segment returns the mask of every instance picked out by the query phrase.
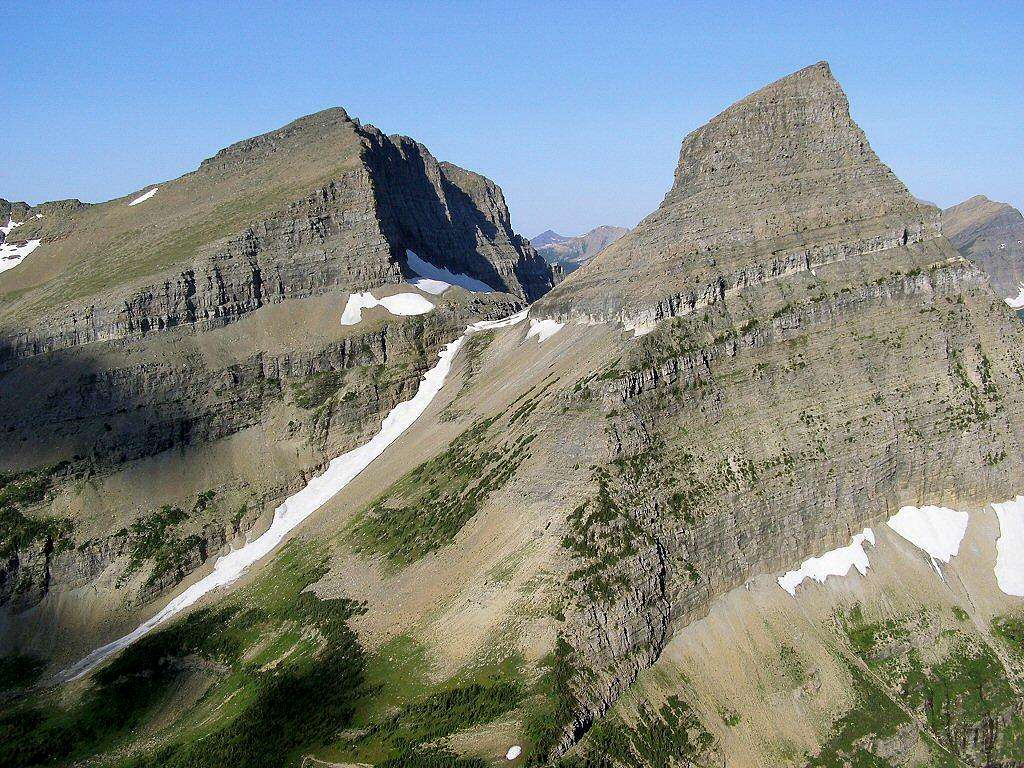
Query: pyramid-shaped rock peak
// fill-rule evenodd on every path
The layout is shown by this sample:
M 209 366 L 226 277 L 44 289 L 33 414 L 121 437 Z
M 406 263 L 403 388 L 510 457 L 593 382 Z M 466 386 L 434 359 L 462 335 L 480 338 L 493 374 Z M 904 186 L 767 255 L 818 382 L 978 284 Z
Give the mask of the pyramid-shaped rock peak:
M 653 320 L 687 311 L 714 282 L 723 284 L 720 292 L 801 269 L 939 237 L 939 210 L 918 202 L 872 150 L 863 131 L 850 116 L 848 99 L 824 61 L 780 79 L 735 104 L 683 139 L 674 185 L 659 208 L 633 230 L 552 293 L 544 302 L 552 313 L 635 322 L 639 314 Z
M 684 139 L 673 186 L 662 207 L 685 206 L 680 213 L 689 214 L 687 204 L 720 205 L 735 208 L 733 218 L 747 236 L 762 238 L 801 229 L 801 223 L 813 226 L 854 217 L 869 218 L 891 209 L 904 210 L 915 204 L 903 184 L 883 165 L 870 147 L 866 137 L 850 116 L 848 100 L 824 61 L 778 81 L 739 102 Z M 773 211 L 776 221 L 760 223 L 756 214 L 761 208 Z M 714 227 L 708 227 L 708 235 L 715 237 Z

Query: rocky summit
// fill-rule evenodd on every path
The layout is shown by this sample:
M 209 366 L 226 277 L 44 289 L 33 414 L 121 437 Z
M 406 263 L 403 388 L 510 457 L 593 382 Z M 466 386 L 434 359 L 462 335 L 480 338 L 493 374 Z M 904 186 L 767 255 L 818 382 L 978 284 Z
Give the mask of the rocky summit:
M 562 281 L 512 229 L 500 190 L 484 178 L 433 159 L 423 147 L 328 111 L 223 150 L 192 174 L 101 205 L 9 206 L 9 243 L 40 243 L 0 277 L 2 357 L 0 476 L 0 763 L 5 765 L 280 766 L 659 768 L 666 766 L 1014 766 L 1024 763 L 1024 495 L 1023 326 L 982 269 L 942 236 L 939 210 L 916 200 L 872 151 L 827 63 L 819 63 L 761 89 L 685 136 L 673 185 L 659 209 Z
M 850 116 L 848 101 L 824 61 L 773 83 L 723 112 L 684 139 L 673 185 L 659 208 L 595 261 L 593 268 L 567 283 L 548 299 L 550 310 L 568 318 L 617 319 L 631 327 L 643 327 L 711 303 L 722 295 L 785 275 L 903 244 L 939 237 L 939 210 L 919 204 L 871 149 L 866 137 Z
M 528 302 L 552 286 L 552 271 L 524 240 L 512 231 L 502 191 L 486 178 L 434 158 L 425 147 L 404 136 L 389 137 L 350 118 L 340 107 L 304 117 L 278 130 L 227 147 L 183 177 L 98 206 L 72 201 L 35 206 L 0 201 L 0 212 L 20 225 L 6 236 L 42 242 L 34 257 L 0 281 L 0 367 L 18 359 L 94 341 L 142 337 L 152 330 L 180 326 L 207 328 L 222 325 L 267 304 L 334 291 L 362 290 L 402 280 L 407 252 L 473 277 Z

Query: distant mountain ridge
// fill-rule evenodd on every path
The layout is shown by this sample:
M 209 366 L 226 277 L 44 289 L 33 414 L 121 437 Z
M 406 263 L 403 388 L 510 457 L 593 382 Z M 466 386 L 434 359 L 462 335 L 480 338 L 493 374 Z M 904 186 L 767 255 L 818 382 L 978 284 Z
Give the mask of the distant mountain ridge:
M 531 239 L 530 243 L 548 263 L 561 265 L 566 273 L 571 272 L 587 263 L 604 249 L 629 232 L 628 228 L 603 225 L 595 228 L 582 235 L 571 237 L 561 235 L 550 229 Z
M 987 273 L 993 286 L 1000 295 L 1007 298 L 1017 296 L 1019 284 L 1024 280 L 1024 215 L 1011 205 L 991 200 L 983 195 L 977 195 L 942 212 L 942 232 L 964 257 L 974 262 Z

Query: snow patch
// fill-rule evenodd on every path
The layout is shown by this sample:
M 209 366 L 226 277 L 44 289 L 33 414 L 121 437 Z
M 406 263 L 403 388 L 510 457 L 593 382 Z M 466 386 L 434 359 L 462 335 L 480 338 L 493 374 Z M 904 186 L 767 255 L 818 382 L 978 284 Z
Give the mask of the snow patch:
M 998 518 L 1000 532 L 996 544 L 997 552 L 994 573 L 1000 590 L 1009 595 L 1024 596 L 1024 496 L 1019 496 L 1007 502 L 991 504 Z
M 378 306 L 383 307 L 393 314 L 404 316 L 424 314 L 433 310 L 435 305 L 419 294 L 411 293 L 402 293 L 378 299 L 369 292 L 350 294 L 340 321 L 342 325 L 354 325 L 360 322 L 362 318 L 362 310 Z
M 128 203 L 129 206 L 134 206 L 143 202 L 153 197 L 158 190 L 158 187 L 154 187 L 154 188 L 150 190 Z
M 35 239 L 26 242 L 20 245 L 16 245 L 9 243 L 0 244 L 0 273 L 4 272 L 15 267 L 23 261 L 24 259 L 41 245 L 41 240 Z
M 528 310 L 524 310 L 500 320 L 486 321 L 479 321 L 468 326 L 467 331 L 472 332 L 502 328 L 517 324 L 526 318 Z
M 422 291 L 434 295 L 440 295 L 449 288 L 452 287 L 452 283 L 426 278 L 415 278 L 409 281 L 413 286 Z
M 231 584 L 252 565 L 275 549 L 289 532 L 343 489 L 389 447 L 420 417 L 442 388 L 458 351 L 468 336 L 474 332 L 513 325 L 526 317 L 525 311 L 498 321 L 482 321 L 469 325 L 462 337 L 450 343 L 440 352 L 438 363 L 424 375 L 419 388 L 414 397 L 394 407 L 383 420 L 380 431 L 368 442 L 332 460 L 323 474 L 314 478 L 302 489 L 284 501 L 275 511 L 273 521 L 266 532 L 244 546 L 217 559 L 212 572 L 175 597 L 159 612 L 130 633 L 95 650 L 60 673 L 59 678 L 67 682 L 81 677 L 108 658 L 195 603 L 205 595 L 217 589 Z
M 942 577 L 936 561 L 948 562 L 958 553 L 960 544 L 965 534 L 969 518 L 968 513 L 942 507 L 934 506 L 917 507 L 905 506 L 887 521 L 887 525 L 898 534 L 911 543 L 928 554 L 937 573 Z
M 778 579 L 779 586 L 795 597 L 797 587 L 806 579 L 810 578 L 824 584 L 828 576 L 846 576 L 854 566 L 862 576 L 866 574 L 870 564 L 863 545 L 867 542 L 874 546 L 875 539 L 872 529 L 866 527 L 862 533 L 856 534 L 848 546 L 835 549 L 817 557 L 810 558 L 804 561 L 799 569 L 788 572 Z
M 1018 293 L 1016 297 L 1009 297 L 1004 299 L 1004 302 L 1010 307 L 1015 310 L 1024 309 L 1024 282 L 1018 284 Z
M 490 285 L 464 274 L 452 272 L 442 267 L 438 267 L 422 259 L 411 250 L 407 250 L 406 254 L 408 267 L 420 277 L 411 281 L 414 286 L 428 293 L 439 295 L 452 285 L 458 285 L 470 291 L 487 293 L 495 291 Z
M 547 319 L 539 320 L 532 318 L 530 320 L 530 328 L 526 336 L 527 339 L 537 335 L 538 342 L 542 343 L 554 335 L 564 327 L 565 323 L 560 323 L 552 319 Z
M 516 759 L 521 753 L 521 747 L 518 745 L 512 745 L 507 751 L 505 756 L 506 760 L 511 761 Z
M 2 232 L 5 237 L 15 228 L 21 225 L 24 222 L 15 222 L 12 217 L 9 217 L 8 225 L 0 226 L 0 232 Z

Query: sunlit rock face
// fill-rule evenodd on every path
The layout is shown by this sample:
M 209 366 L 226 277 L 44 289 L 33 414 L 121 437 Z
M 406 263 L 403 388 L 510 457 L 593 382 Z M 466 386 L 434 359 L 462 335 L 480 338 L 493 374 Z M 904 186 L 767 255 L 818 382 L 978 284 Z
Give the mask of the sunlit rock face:
M 919 203 L 877 156 L 850 115 L 847 98 L 824 61 L 779 80 L 735 104 L 684 139 L 673 185 L 658 210 L 594 259 L 585 271 L 571 277 L 548 297 L 544 303 L 562 314 L 590 318 L 618 319 L 633 327 L 691 311 L 746 286 L 840 260 L 939 237 L 939 210 Z

